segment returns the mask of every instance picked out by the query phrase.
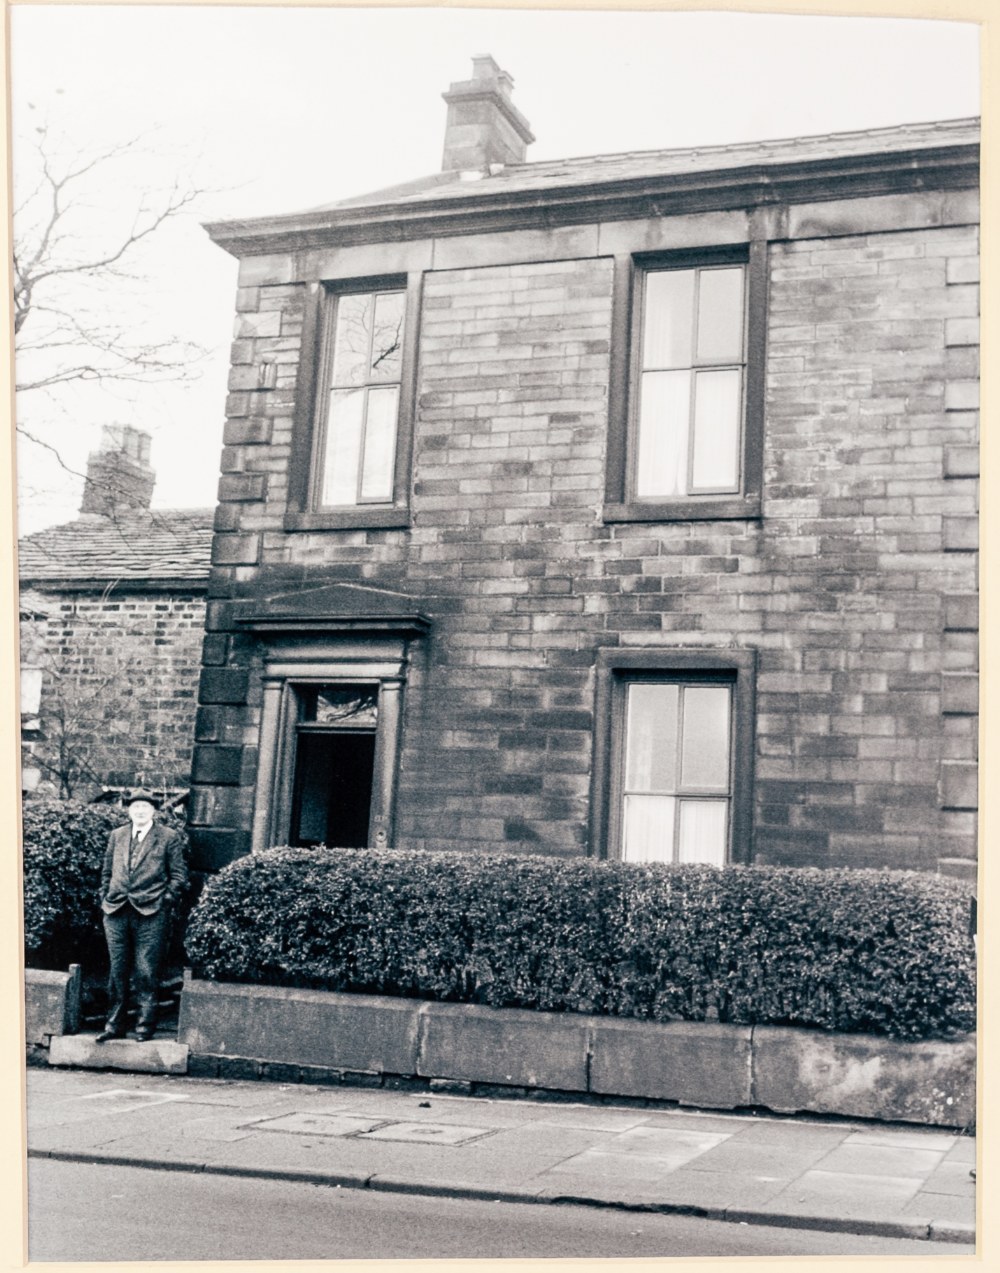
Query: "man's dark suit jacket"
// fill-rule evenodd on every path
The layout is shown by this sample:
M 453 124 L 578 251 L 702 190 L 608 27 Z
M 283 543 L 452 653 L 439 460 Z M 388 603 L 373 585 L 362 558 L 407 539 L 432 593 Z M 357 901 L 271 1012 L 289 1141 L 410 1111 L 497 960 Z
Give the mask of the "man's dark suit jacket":
M 111 831 L 102 870 L 102 907 L 105 913 L 114 914 L 130 902 L 141 914 L 154 915 L 161 907 L 165 897 L 171 902 L 176 902 L 188 879 L 181 841 L 177 835 L 163 826 L 154 822 L 135 852 L 131 873 L 127 867 L 132 828 L 130 824 Z

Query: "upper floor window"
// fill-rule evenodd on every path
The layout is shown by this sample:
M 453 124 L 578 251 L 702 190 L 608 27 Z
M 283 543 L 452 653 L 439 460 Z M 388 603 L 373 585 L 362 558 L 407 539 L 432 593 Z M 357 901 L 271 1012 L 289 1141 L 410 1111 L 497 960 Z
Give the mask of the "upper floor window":
M 317 509 L 392 502 L 405 320 L 405 289 L 345 294 L 334 298 L 328 397 L 317 449 L 317 479 L 316 505 Z
M 296 400 L 296 425 L 289 479 L 289 509 L 285 527 L 292 529 L 404 526 L 408 523 L 409 463 L 415 388 L 415 331 L 419 301 L 419 279 L 403 277 L 336 284 L 319 289 L 307 311 Z
M 766 291 L 766 252 L 763 244 L 714 252 L 619 260 L 616 264 L 616 309 L 617 375 L 612 375 L 605 519 L 610 521 L 733 518 L 759 515 L 763 403 L 764 303 Z
M 635 499 L 673 498 L 699 494 L 734 493 L 739 491 L 744 371 L 744 317 L 745 269 L 741 264 L 715 267 L 645 271 L 642 277 L 640 354 L 631 481 Z

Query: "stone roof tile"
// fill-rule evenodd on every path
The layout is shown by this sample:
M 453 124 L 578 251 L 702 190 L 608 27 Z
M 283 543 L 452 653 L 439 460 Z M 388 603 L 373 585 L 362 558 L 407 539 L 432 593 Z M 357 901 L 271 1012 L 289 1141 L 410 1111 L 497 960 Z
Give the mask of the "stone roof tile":
M 22 582 L 46 582 L 183 579 L 208 578 L 213 527 L 213 510 L 201 509 L 156 509 L 124 513 L 113 518 L 84 514 L 71 522 L 39 531 L 18 540 L 19 574 Z

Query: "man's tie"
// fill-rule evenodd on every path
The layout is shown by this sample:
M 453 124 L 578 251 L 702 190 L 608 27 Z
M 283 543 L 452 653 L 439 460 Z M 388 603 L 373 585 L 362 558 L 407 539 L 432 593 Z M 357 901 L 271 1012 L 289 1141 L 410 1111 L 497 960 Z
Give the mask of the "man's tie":
M 131 835 L 128 856 L 128 869 L 131 873 L 133 866 L 134 856 L 139 845 L 140 839 L 138 831 L 134 830 Z

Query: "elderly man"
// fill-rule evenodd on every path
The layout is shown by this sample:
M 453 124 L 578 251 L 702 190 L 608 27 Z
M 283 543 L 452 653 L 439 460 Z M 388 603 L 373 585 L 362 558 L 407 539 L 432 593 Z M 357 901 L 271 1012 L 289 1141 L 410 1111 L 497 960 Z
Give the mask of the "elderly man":
M 171 910 L 187 883 L 187 871 L 180 838 L 153 819 L 159 803 L 149 790 L 133 790 L 128 801 L 130 824 L 112 831 L 103 863 L 101 895 L 105 932 L 110 958 L 109 1011 L 104 1031 L 96 1037 L 98 1043 L 125 1037 L 131 977 L 134 968 L 138 1012 L 135 1036 L 140 1042 L 151 1039 L 155 1027 L 160 963 L 168 936 Z

